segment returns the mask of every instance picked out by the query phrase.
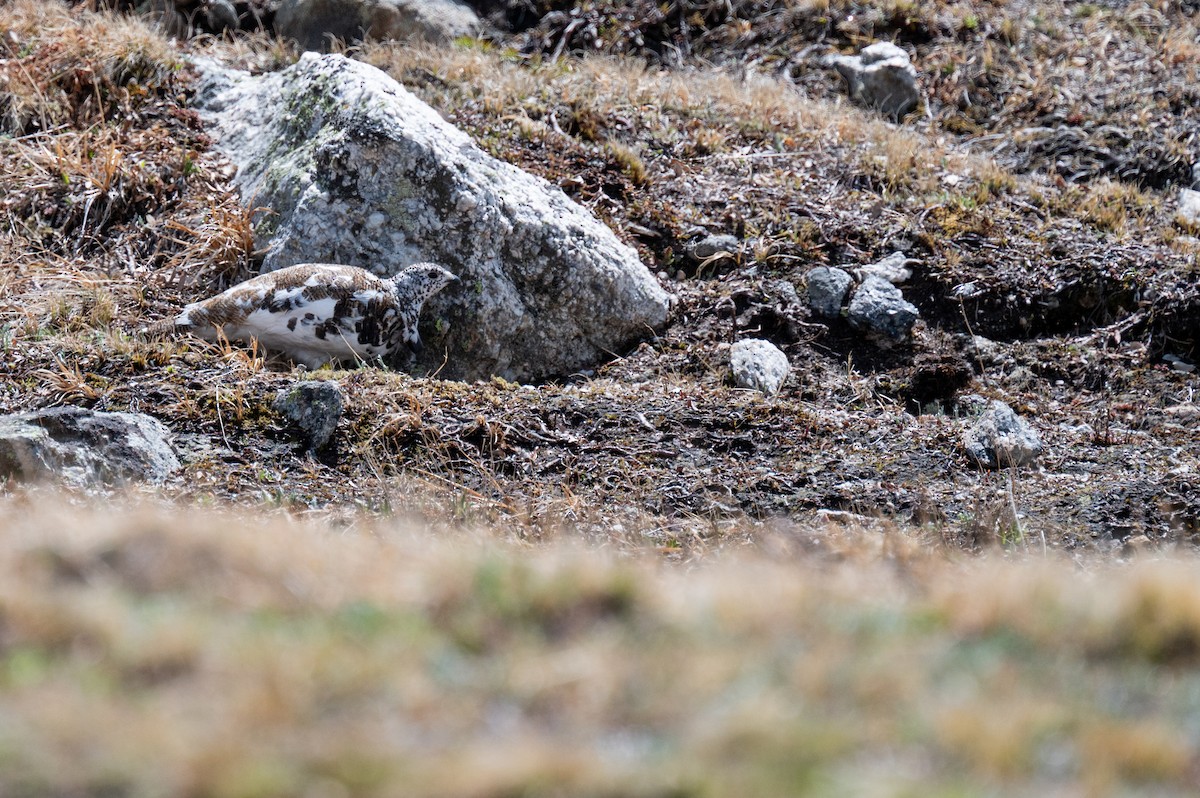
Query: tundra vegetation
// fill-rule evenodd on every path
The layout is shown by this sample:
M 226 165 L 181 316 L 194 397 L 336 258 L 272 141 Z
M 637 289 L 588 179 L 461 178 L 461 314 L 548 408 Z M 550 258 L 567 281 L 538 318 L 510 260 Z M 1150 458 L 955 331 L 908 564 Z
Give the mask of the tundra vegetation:
M 1003 795 L 1193 795 L 1200 787 L 1200 489 L 1200 408 L 1195 404 L 1200 241 L 1174 211 L 1195 159 L 1197 35 L 1189 3 L 934 2 L 507 3 L 492 19 L 503 31 L 439 46 L 367 42 L 344 50 L 392 75 L 491 153 L 555 183 L 629 242 L 678 301 L 668 326 L 593 370 L 534 385 L 459 382 L 374 368 L 315 372 L 343 388 L 345 412 L 329 448 L 307 453 L 272 400 L 298 378 L 289 366 L 248 347 L 139 337 L 137 331 L 258 271 L 254 225 L 270 213 L 232 191 L 230 169 L 189 104 L 195 54 L 259 72 L 292 64 L 296 47 L 264 33 L 182 38 L 98 3 L 0 2 L 0 414 L 60 405 L 149 413 L 170 426 L 183 468 L 163 484 L 100 492 L 11 482 L 0 487 L 0 794 L 23 796 Z M 864 266 L 898 250 L 917 261 L 904 293 L 922 312 L 913 341 L 884 349 L 839 321 L 813 317 L 801 298 L 810 268 Z M 838 76 L 815 65 L 813 45 L 849 52 L 888 39 L 913 52 L 925 95 L 919 110 L 897 124 L 847 103 Z M 1046 448 L 1037 464 L 981 472 L 961 449 L 969 393 L 1005 401 L 1036 427 Z M 748 336 L 770 340 L 788 355 L 793 375 L 773 398 L 729 385 L 729 345 Z M 696 259 L 691 245 L 705 233 L 736 236 L 737 250 Z

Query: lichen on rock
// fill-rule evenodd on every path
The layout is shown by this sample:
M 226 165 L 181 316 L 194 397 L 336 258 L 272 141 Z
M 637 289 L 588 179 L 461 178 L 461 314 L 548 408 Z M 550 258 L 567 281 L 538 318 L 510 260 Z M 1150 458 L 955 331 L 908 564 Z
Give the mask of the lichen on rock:
M 223 151 L 239 166 L 236 182 L 243 197 L 271 210 L 274 218 L 256 231 L 267 247 L 264 270 L 310 261 L 347 262 L 387 276 L 420 259 L 444 263 L 461 278 L 466 290 L 432 301 L 429 319 L 444 319 L 443 329 L 422 329 L 428 350 L 417 365 L 453 378 L 475 379 L 496 375 L 515 380 L 536 380 L 593 366 L 661 327 L 667 319 L 670 299 L 631 248 L 556 186 L 487 155 L 465 135 L 380 70 L 339 56 L 308 53 L 283 72 L 254 77 L 199 61 L 204 74 L 196 100 Z

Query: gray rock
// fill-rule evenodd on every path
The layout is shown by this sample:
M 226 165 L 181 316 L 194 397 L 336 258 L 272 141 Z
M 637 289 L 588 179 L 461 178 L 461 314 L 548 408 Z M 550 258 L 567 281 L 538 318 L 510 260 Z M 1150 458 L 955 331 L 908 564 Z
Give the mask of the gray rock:
M 851 275 L 842 269 L 834 268 L 818 267 L 809 271 L 806 278 L 809 305 L 815 313 L 827 318 L 836 318 L 840 315 L 851 285 L 853 281 Z
M 998 400 L 992 400 L 983 412 L 963 434 L 963 442 L 967 455 L 979 466 L 990 469 L 1018 466 L 1034 462 L 1042 454 L 1043 447 L 1037 432 L 1006 404 Z
M 1183 227 L 1192 228 L 1200 227 L 1200 191 L 1184 188 L 1179 190 L 1178 205 L 1176 219 Z
M 738 387 L 754 389 L 768 395 L 777 394 L 790 373 L 791 369 L 787 356 L 771 342 L 760 339 L 744 339 L 735 343 L 731 348 L 730 363 L 734 381 Z
M 58 407 L 0 417 L 0 477 L 26 482 L 59 481 L 78 487 L 121 484 L 138 481 L 161 482 L 181 466 L 172 448 L 168 429 L 158 420 L 140 413 L 98 412 L 76 407 Z
M 174 0 L 143 0 L 133 8 L 137 14 L 148 19 L 158 26 L 164 33 L 170 36 L 187 36 L 189 27 L 186 16 L 178 10 Z
M 219 32 L 227 30 L 237 30 L 239 26 L 239 19 L 236 9 L 230 0 L 209 0 L 204 7 L 204 13 L 212 30 Z
M 859 280 L 864 280 L 869 276 L 881 277 L 894 285 L 902 285 L 912 277 L 913 272 L 910 266 L 917 264 L 917 260 L 908 257 L 902 252 L 895 252 L 874 263 L 855 268 L 855 273 Z
M 334 38 L 347 42 L 366 39 L 385 40 L 422 40 L 437 43 L 445 43 L 459 37 L 477 35 L 482 27 L 479 18 L 467 4 L 452 0 L 284 0 L 275 17 L 275 26 L 277 34 L 295 40 L 308 50 L 326 50 Z
M 332 440 L 338 422 L 342 416 L 344 405 L 343 391 L 338 383 L 330 380 L 305 380 L 280 390 L 273 401 L 272 408 L 292 422 L 304 433 L 308 450 L 315 451 L 325 449 Z
M 415 366 L 455 379 L 477 379 L 497 375 L 517 382 L 576 372 L 618 353 L 665 323 L 671 300 L 631 248 L 555 186 L 485 154 L 465 135 L 380 70 L 336 55 L 304 54 L 295 66 L 256 78 L 198 59 L 203 75 L 196 100 L 219 146 L 240 168 L 235 182 L 245 200 L 272 209 L 255 232 L 267 249 L 264 271 L 313 260 L 359 265 L 386 276 L 422 259 L 443 263 L 462 279 L 463 289 L 430 300 L 425 318 L 443 320 L 443 326 L 420 329 L 426 350 Z
M 239 20 L 235 7 L 230 0 L 143 0 L 134 7 L 136 12 L 156 22 L 169 35 L 182 37 L 191 35 L 197 26 L 209 31 L 217 33 L 227 30 L 238 30 Z
M 1196 371 L 1196 365 L 1178 356 L 1169 353 L 1163 355 L 1163 360 L 1168 363 L 1173 370 L 1184 373 L 1192 373 Z
M 713 234 L 704 237 L 688 246 L 687 253 L 692 259 L 702 262 L 718 256 L 734 257 L 739 253 L 741 244 L 736 236 L 725 234 Z
M 822 65 L 836 69 L 846 81 L 851 99 L 897 119 L 916 108 L 920 98 L 917 86 L 917 72 L 905 50 L 889 42 L 878 42 L 865 48 L 855 57 L 837 54 L 825 56 L 821 61 Z
M 853 294 L 848 307 L 847 318 L 851 325 L 882 343 L 897 342 L 907 340 L 919 315 L 918 309 L 904 299 L 901 290 L 879 276 L 868 276 Z
M 768 296 L 773 297 L 781 307 L 799 308 L 802 304 L 795 286 L 790 280 L 779 279 L 764 281 L 764 289 L 769 292 Z

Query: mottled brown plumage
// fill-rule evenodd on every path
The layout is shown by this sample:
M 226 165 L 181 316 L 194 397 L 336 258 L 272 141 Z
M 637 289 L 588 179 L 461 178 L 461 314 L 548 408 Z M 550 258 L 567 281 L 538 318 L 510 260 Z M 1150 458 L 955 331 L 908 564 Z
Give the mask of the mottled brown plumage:
M 147 329 L 147 333 L 190 332 L 208 340 L 257 341 L 267 349 L 278 351 L 309 368 L 350 359 L 368 360 L 391 356 L 403 344 L 416 353 L 422 348 L 416 326 L 422 306 L 429 297 L 458 278 L 442 267 L 432 263 L 421 263 L 408 267 L 391 279 L 382 279 L 361 268 L 331 264 L 302 264 L 259 275 L 205 301 L 189 304 L 177 318 Z

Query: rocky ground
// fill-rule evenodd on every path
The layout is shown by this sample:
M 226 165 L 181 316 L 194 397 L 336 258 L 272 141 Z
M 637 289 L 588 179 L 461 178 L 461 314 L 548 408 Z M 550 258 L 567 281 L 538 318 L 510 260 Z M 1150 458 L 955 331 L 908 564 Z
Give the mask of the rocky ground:
M 196 54 L 259 73 L 287 67 L 300 53 L 270 33 L 277 2 L 228 3 L 258 32 L 162 31 L 97 5 L 14 0 L 0 10 L 0 414 L 63 407 L 148 413 L 168 428 L 181 467 L 162 484 L 103 489 L 0 483 L 0 793 L 19 795 L 679 795 L 882 794 L 1192 795 L 1200 779 L 1195 673 L 1200 631 L 1194 546 L 1200 525 L 1196 230 L 1176 212 L 1195 154 L 1196 30 L 1188 3 L 902 2 L 472 3 L 491 27 L 476 38 L 433 45 L 369 43 L 347 51 L 395 77 L 491 154 L 551 181 L 610 226 L 676 298 L 667 326 L 591 368 L 534 384 L 454 380 L 375 367 L 307 372 L 248 347 L 138 334 L 191 302 L 257 273 L 263 257 L 253 226 L 271 212 L 236 195 L 232 172 L 195 109 Z M 840 317 L 819 317 L 809 305 L 809 273 L 818 266 L 858 270 L 900 252 L 914 273 L 899 287 L 921 313 L 910 341 L 882 348 Z M 894 39 L 920 70 L 921 103 L 899 121 L 854 105 L 820 56 Z M 1038 432 L 1044 451 L 1032 465 L 980 469 L 963 446 L 981 398 L 1003 400 Z M 315 452 L 275 400 L 303 378 L 337 383 L 346 402 L 330 445 Z M 776 396 L 734 386 L 729 368 L 733 344 L 761 337 L 786 353 L 792 372 Z
M 492 153 L 557 183 L 634 245 L 678 302 L 665 330 L 592 370 L 539 385 L 463 384 L 371 369 L 321 375 L 341 382 L 349 402 L 334 453 L 315 461 L 296 448 L 269 401 L 296 377 L 288 365 L 191 341 L 142 343 L 137 329 L 256 271 L 251 222 L 264 211 L 243 206 L 227 185 L 231 173 L 188 106 L 188 49 L 256 70 L 276 68 L 295 57 L 285 45 L 263 38 L 174 47 L 134 22 L 102 16 L 98 32 L 59 11 L 52 26 L 20 4 L 9 10 L 5 157 L 4 412 L 68 403 L 104 410 L 139 409 L 166 419 L 181 443 L 186 467 L 166 490 L 182 497 L 240 501 L 252 496 L 304 507 L 404 504 L 391 485 L 415 479 L 488 515 L 547 525 L 584 518 L 597 533 L 629 516 L 656 541 L 678 546 L 726 526 L 851 513 L 932 528 L 953 546 L 1029 540 L 1054 545 L 1186 542 L 1196 532 L 1200 495 L 1194 488 L 1197 455 L 1195 239 L 1174 220 L 1175 192 L 1188 175 L 1178 164 L 1152 176 L 1141 160 L 1153 135 L 1187 150 L 1189 114 L 1166 119 L 1189 75 L 1175 27 L 1116 46 L 1098 31 L 1131 24 L 1127 11 L 1058 9 L 1053 22 L 1003 33 L 1003 19 L 900 25 L 886 19 L 871 30 L 914 46 L 926 93 L 921 109 L 896 125 L 840 99 L 840 79 L 794 55 L 807 23 L 787 27 L 791 38 L 699 36 L 689 57 L 661 67 L 625 57 L 576 60 L 574 43 L 549 59 L 553 18 L 498 44 L 442 47 L 367 45 L 357 55 L 387 70 Z M 806 305 L 805 276 L 814 266 L 858 267 L 901 251 L 916 265 L 904 292 L 922 312 L 912 343 L 882 349 L 840 320 L 817 318 Z M 1128 134 L 1093 175 L 1086 146 L 1021 155 L 990 142 L 1019 140 L 1071 106 L 1080 118 L 1059 122 L 1058 135 L 1093 136 L 1101 112 L 1110 126 L 1137 122 L 1093 88 L 1134 71 L 1129 50 L 1162 76 L 1164 90 L 1136 108 L 1151 137 Z M 960 399 L 971 393 L 1004 400 L 1032 423 L 1046 446 L 1039 463 L 1010 473 L 978 471 L 963 453 Z M 768 339 L 786 351 L 794 370 L 782 393 L 769 399 L 729 384 L 729 345 L 746 336 Z M 969 134 L 948 83 L 970 64 L 970 43 L 1004 64 L 988 80 L 1017 82 L 973 101 Z M 694 243 L 713 233 L 735 237 L 729 254 L 698 259 Z M 856 40 L 846 21 L 817 39 L 829 47 Z M 1024 92 L 1044 97 L 1040 117 L 1014 99 Z M 622 49 L 615 31 L 600 49 Z M 1016 81 L 1018 65 L 1042 70 Z M 1044 57 L 1053 38 L 1063 57 Z

